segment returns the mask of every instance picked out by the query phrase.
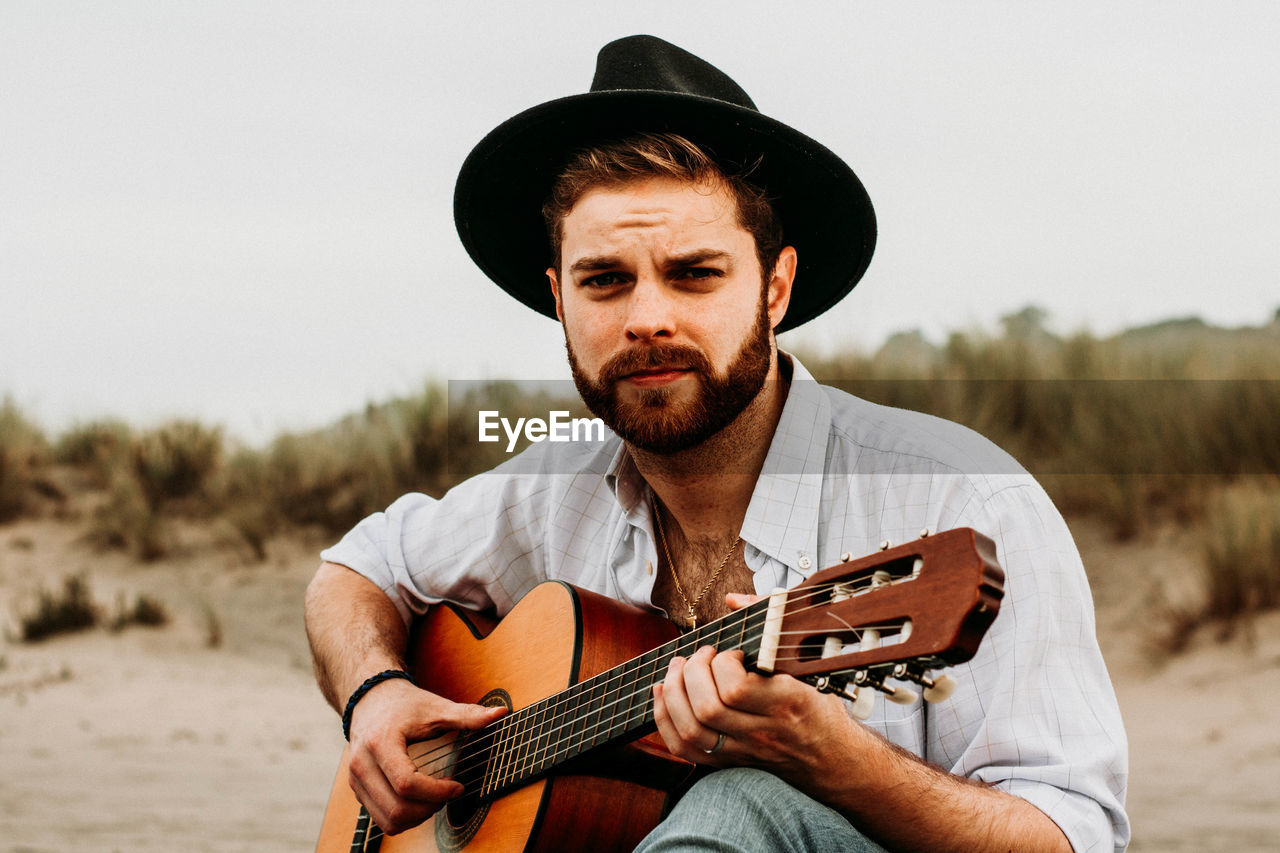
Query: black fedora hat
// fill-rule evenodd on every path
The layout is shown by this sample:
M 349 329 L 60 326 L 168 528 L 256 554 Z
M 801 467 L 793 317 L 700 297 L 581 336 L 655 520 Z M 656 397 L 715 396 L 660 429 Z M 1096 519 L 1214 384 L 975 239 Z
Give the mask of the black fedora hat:
M 759 162 L 748 178 L 767 192 L 782 223 L 784 244 L 796 246 L 799 264 L 789 308 L 777 331 L 786 331 L 828 310 L 854 287 L 868 266 L 876 239 L 875 213 L 860 180 L 838 156 L 811 138 L 759 112 L 747 94 L 732 79 L 707 62 L 656 37 L 641 35 L 615 40 L 601 49 L 590 91 L 541 104 L 512 117 L 487 135 L 465 159 L 455 188 L 454 219 L 463 244 L 480 268 L 513 297 L 543 314 L 555 317 L 554 303 L 544 272 L 553 259 L 540 209 L 554 181 L 575 151 L 645 131 L 675 131 L 705 148 L 726 171 L 739 171 Z

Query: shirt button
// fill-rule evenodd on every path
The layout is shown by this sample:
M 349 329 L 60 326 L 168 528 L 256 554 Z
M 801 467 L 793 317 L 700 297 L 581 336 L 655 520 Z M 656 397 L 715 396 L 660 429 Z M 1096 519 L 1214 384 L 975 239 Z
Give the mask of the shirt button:
M 646 571 L 648 575 L 653 575 L 653 569 L 651 561 L 646 560 Z
M 803 570 L 807 570 L 811 568 L 812 562 L 807 554 L 801 553 L 799 557 L 798 564 L 799 568 Z

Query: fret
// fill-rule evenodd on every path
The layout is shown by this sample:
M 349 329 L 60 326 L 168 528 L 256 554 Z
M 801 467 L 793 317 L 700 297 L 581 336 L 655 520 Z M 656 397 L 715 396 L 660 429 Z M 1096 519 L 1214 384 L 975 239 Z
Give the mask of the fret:
M 533 775 L 541 768 L 546 751 L 550 748 L 550 729 L 553 702 L 554 696 L 543 700 L 538 704 L 534 715 L 532 741 L 525 769 L 526 775 Z
M 764 625 L 767 617 L 769 600 L 765 598 L 746 609 L 748 615 L 744 618 L 743 631 L 743 637 L 741 644 L 746 661 L 750 666 L 754 666 L 758 658 L 762 641 Z
M 480 772 L 479 790 L 482 795 L 487 794 L 494 790 L 501 781 L 502 765 L 505 757 L 503 751 L 497 748 L 502 739 L 503 720 L 498 720 L 479 733 L 481 737 L 488 736 L 493 742 L 485 757 Z M 484 756 L 486 751 L 480 749 L 480 755 Z
M 565 734 L 565 727 L 568 713 L 571 709 L 570 703 L 571 691 L 564 691 L 556 695 L 549 715 L 548 748 L 543 754 L 539 763 L 539 769 L 546 769 L 560 763 L 562 751 L 566 748 Z
M 588 714 L 584 735 L 583 750 L 593 747 L 602 742 L 602 728 L 605 724 L 609 709 L 606 703 L 608 688 L 612 678 L 617 676 L 611 670 L 593 679 L 590 707 L 592 712 Z
M 378 853 L 383 835 L 381 830 L 371 819 L 369 814 L 365 808 L 361 806 L 356 825 L 351 846 L 351 853 Z
M 492 768 L 490 790 L 495 790 L 503 786 L 513 778 L 515 770 L 514 759 L 510 747 L 514 734 L 521 722 L 521 717 L 513 715 L 506 716 L 488 728 L 495 728 L 489 750 L 488 766 Z
M 501 760 L 502 773 L 498 783 L 499 787 L 506 785 L 517 778 L 520 772 L 521 748 L 525 738 L 525 731 L 529 716 L 526 708 L 519 711 L 513 711 L 499 721 L 504 727 L 501 737 L 496 738 L 491 748 L 495 752 L 501 752 L 503 756 Z
M 588 720 L 591 708 L 592 690 L 596 679 L 590 679 L 570 689 L 570 703 L 566 711 L 571 721 L 565 731 L 565 759 L 574 757 L 583 751 L 588 732 Z
M 505 727 L 502 735 L 492 747 L 494 751 L 503 753 L 502 770 L 499 787 L 515 780 L 520 772 L 521 747 L 524 740 L 524 732 L 528 715 L 522 712 L 513 712 L 498 722 L 504 723 Z
M 617 669 L 618 677 L 613 680 L 607 697 L 606 706 L 609 710 L 602 729 L 603 738 L 607 741 L 626 731 L 627 716 L 626 709 L 629 703 L 623 698 L 629 695 L 635 687 L 630 665 L 625 665 Z

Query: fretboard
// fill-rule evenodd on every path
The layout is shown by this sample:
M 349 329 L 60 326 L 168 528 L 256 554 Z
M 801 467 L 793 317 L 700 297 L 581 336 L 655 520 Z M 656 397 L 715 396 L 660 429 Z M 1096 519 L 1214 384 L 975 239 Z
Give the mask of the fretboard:
M 768 600 L 766 599 L 687 633 L 629 661 L 510 714 L 470 738 L 460 762 L 467 764 L 484 756 L 485 771 L 468 788 L 468 793 L 489 800 L 593 749 L 642 737 L 655 729 L 652 687 L 664 679 L 670 661 L 677 656 L 687 657 L 708 644 L 720 651 L 743 650 L 748 669 L 754 666 L 759 651 Z

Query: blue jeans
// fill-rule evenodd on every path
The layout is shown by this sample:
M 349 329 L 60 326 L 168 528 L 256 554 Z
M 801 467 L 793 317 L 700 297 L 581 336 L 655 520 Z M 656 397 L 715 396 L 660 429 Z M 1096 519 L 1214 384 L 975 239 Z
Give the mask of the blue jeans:
M 837 812 L 806 796 L 771 774 L 751 768 L 731 768 L 714 772 L 697 782 L 677 804 L 668 817 L 644 839 L 636 849 L 637 853 L 673 853 L 677 851 L 712 851 L 716 853 L 884 853 L 883 848 L 866 838 Z

